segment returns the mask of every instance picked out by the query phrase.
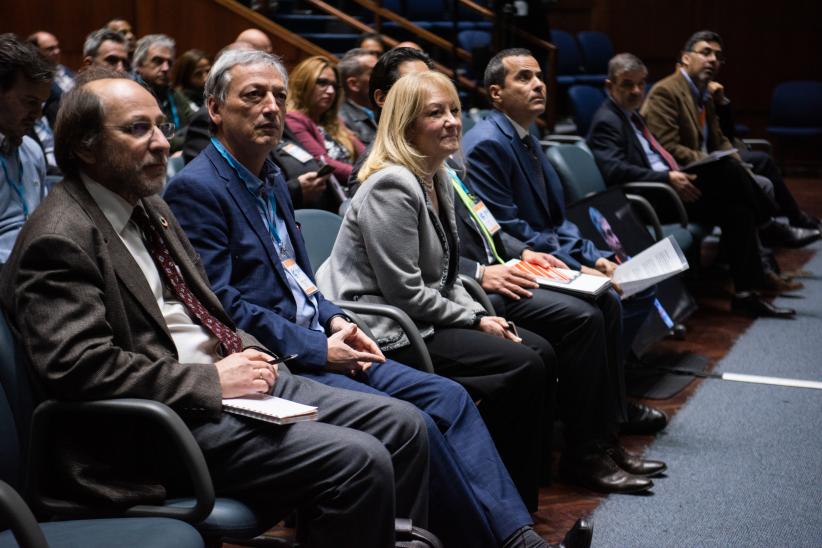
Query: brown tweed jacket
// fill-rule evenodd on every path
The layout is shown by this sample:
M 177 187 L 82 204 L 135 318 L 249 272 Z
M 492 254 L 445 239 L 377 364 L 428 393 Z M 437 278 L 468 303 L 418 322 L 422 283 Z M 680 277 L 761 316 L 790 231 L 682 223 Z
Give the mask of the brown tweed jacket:
M 674 73 L 656 83 L 651 90 L 640 111 L 650 130 L 665 149 L 669 151 L 681 166 L 691 163 L 706 156 L 702 151 L 703 138 L 699 122 L 699 114 L 689 84 L 678 68 Z M 733 149 L 732 144 L 724 135 L 720 129 L 713 102 L 706 101 L 706 118 L 709 129 L 707 151 Z

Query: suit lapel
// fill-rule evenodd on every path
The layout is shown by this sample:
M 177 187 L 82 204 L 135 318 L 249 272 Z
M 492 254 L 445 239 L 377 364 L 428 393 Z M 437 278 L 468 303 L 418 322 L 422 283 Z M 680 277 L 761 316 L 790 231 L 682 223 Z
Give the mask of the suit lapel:
M 550 215 L 550 211 L 547 193 L 548 191 L 542 183 L 542 178 L 535 170 L 535 165 L 528 151 L 520 139 L 516 130 L 506 116 L 498 111 L 494 111 L 491 116 L 501 131 L 509 140 L 515 156 L 520 168 L 526 176 L 527 181 L 539 198 L 542 205 L 546 213 Z M 547 173 L 543 173 L 545 179 L 547 184 L 548 178 Z
M 688 83 L 683 75 L 678 70 L 676 74 L 677 78 L 676 80 L 677 90 L 683 102 L 684 102 L 688 116 L 697 136 L 698 141 L 701 145 L 702 133 L 699 118 L 692 92 Z
M 640 160 L 643 166 L 650 169 L 651 167 L 646 154 L 634 130 L 634 125 L 619 106 L 617 105 L 609 98 L 607 102 L 608 107 L 622 122 L 622 130 L 629 147 L 634 151 L 626 151 L 630 157 Z
M 141 269 L 134 259 L 97 204 L 81 182 L 66 179 L 66 188 L 87 213 L 93 223 L 103 235 L 116 275 L 123 285 L 143 310 L 155 323 L 158 329 L 167 335 L 170 341 L 171 336 L 156 300 Z
M 237 174 L 218 153 L 211 144 L 205 151 L 220 177 L 224 180 L 227 189 L 249 227 L 262 244 L 268 258 L 278 275 L 282 278 L 282 282 L 287 284 L 286 276 L 271 236 L 260 215 L 255 198 L 249 192 Z

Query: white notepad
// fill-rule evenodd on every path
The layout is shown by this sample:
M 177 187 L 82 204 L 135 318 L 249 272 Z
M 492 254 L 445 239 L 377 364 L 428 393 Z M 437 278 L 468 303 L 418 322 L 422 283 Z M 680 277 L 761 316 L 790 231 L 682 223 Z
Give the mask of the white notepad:
M 223 411 L 281 425 L 304 421 L 317 420 L 318 408 L 314 406 L 305 405 L 281 398 L 265 394 L 260 394 L 236 398 L 222 399 Z

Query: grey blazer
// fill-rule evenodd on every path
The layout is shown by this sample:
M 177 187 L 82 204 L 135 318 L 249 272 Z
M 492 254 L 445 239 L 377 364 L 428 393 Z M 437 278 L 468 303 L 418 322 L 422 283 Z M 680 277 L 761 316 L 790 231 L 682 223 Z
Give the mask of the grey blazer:
M 459 258 L 457 229 L 453 205 L 453 191 L 443 172 L 434 179 L 440 207 L 447 224 L 443 226 L 419 180 L 405 167 L 395 165 L 383 169 L 368 178 L 354 197 L 344 219 L 331 255 L 316 274 L 319 287 L 328 298 L 394 305 L 402 309 L 414 320 L 423 337 L 430 336 L 436 327 L 470 327 L 484 310 L 466 291 L 458 277 Z M 364 318 L 383 350 L 393 350 L 410 344 L 399 325 L 387 318 L 371 316 Z

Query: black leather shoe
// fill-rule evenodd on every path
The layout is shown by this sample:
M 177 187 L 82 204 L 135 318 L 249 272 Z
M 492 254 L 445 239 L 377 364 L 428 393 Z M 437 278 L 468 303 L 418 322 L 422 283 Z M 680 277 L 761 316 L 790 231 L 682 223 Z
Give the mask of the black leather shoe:
M 620 432 L 626 434 L 654 434 L 660 431 L 666 427 L 668 419 L 664 412 L 653 407 L 634 401 L 627 401 L 627 413 L 628 421 L 620 425 Z
M 593 524 L 586 519 L 581 518 L 576 521 L 574 525 L 566 534 L 560 546 L 562 548 L 590 548 L 593 534 Z
M 761 317 L 784 318 L 782 319 L 792 318 L 795 314 L 795 309 L 778 307 L 763 300 L 760 296 L 753 292 L 750 292 L 744 295 L 733 295 L 731 303 L 731 311 L 742 313 L 755 317 Z
M 593 490 L 608 493 L 635 493 L 647 491 L 653 486 L 653 482 L 645 477 L 640 477 L 627 472 L 615 463 L 611 457 L 604 453 L 590 453 L 586 455 L 566 458 L 564 454 L 560 466 L 560 475 L 565 479 Z
M 620 446 L 615 446 L 606 450 L 606 454 L 611 457 L 618 466 L 631 474 L 639 476 L 651 476 L 659 474 L 667 470 L 667 466 L 664 462 L 656 460 L 644 459 L 638 455 L 630 452 Z
M 760 230 L 760 235 L 762 239 L 762 243 L 767 246 L 780 246 L 794 248 L 798 248 L 808 244 L 820 238 L 820 231 L 816 229 L 793 227 L 773 220 L 770 224 Z
M 809 229 L 816 229 L 822 231 L 822 221 L 819 219 L 814 217 L 803 211 L 799 215 L 796 219 L 791 219 L 790 224 L 791 226 Z

